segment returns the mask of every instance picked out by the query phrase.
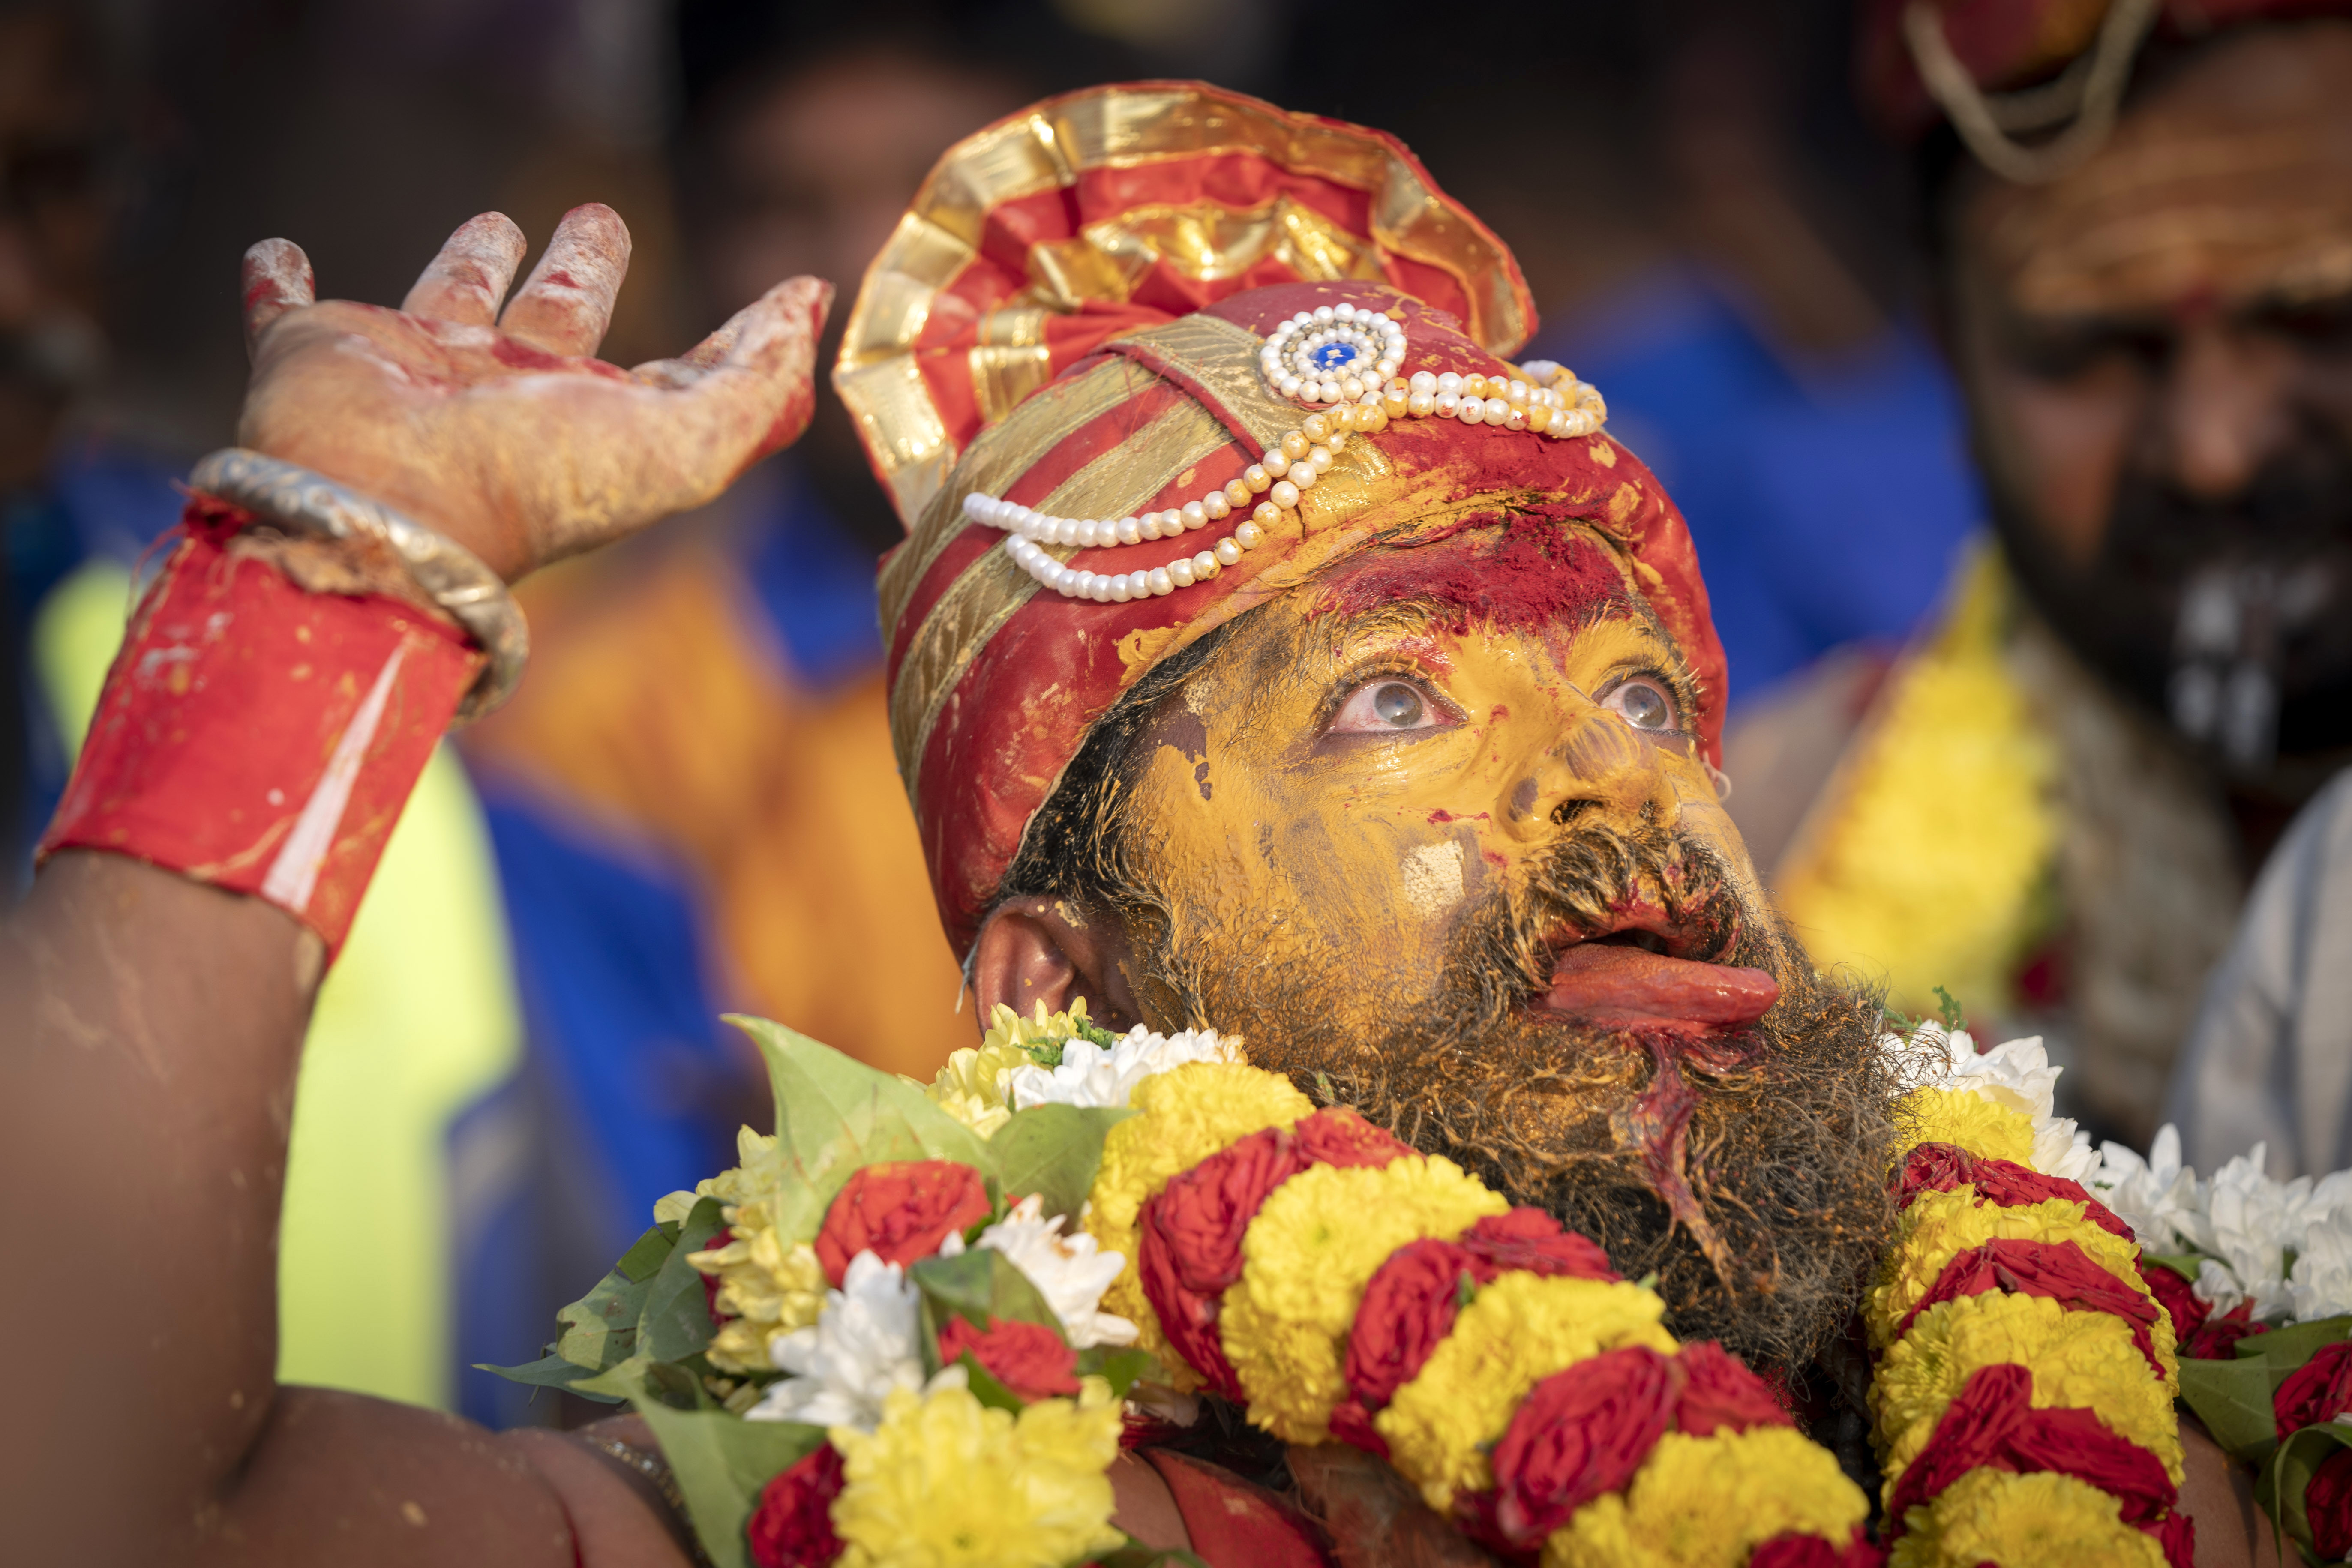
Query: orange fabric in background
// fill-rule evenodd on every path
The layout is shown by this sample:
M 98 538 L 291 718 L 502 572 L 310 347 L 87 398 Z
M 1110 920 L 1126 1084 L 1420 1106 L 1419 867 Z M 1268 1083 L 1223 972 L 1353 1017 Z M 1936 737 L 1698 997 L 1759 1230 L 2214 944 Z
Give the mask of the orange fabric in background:
M 711 980 L 730 1004 L 789 1025 L 881 1068 L 929 1079 L 952 1049 L 976 1041 L 971 1009 L 956 1012 L 961 976 L 931 911 L 929 880 L 892 757 L 879 669 L 829 693 L 810 694 L 791 683 L 739 581 L 740 569 L 719 551 L 696 543 L 655 557 L 596 563 L 554 604 L 535 608 L 533 668 L 513 702 L 466 734 L 468 760 L 681 857 L 703 884 L 729 972 Z

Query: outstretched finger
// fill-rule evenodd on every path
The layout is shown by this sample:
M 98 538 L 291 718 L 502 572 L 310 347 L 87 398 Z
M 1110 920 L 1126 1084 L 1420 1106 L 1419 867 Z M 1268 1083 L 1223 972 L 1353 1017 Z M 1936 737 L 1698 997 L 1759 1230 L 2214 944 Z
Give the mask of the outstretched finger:
M 250 357 L 263 331 L 286 311 L 313 304 L 315 298 L 314 276 L 310 262 L 299 247 L 283 238 L 268 238 L 253 245 L 245 254 L 242 266 L 242 289 L 245 340 Z
M 682 397 L 698 405 L 696 416 L 744 432 L 751 439 L 733 471 L 796 440 L 805 428 L 814 410 L 815 353 L 834 294 L 831 283 L 803 276 L 782 282 L 735 316 L 684 358 L 688 363 L 709 366 L 704 374 Z
M 401 307 L 405 313 L 438 321 L 487 327 L 496 323 L 499 309 L 528 246 L 520 228 L 502 213 L 490 212 L 469 219 L 451 235 L 408 292 Z
M 500 318 L 499 325 L 507 333 L 558 354 L 592 355 L 607 330 L 615 297 L 627 268 L 632 242 L 625 226 L 611 207 L 593 203 L 573 209 L 563 216 L 543 256 Z

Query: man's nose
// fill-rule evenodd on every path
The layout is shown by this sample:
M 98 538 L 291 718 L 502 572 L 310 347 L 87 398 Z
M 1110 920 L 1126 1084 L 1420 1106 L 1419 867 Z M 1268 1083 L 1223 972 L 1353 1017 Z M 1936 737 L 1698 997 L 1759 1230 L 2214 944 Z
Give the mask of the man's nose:
M 1563 825 L 1589 810 L 1663 828 L 1675 826 L 1679 806 L 1657 751 L 1618 715 L 1595 704 L 1580 703 L 1563 735 L 1546 758 L 1532 815 Z
M 2284 447 L 2292 436 L 2292 350 L 2284 342 L 2216 317 L 2191 322 L 2179 338 L 2163 385 L 2156 438 L 2160 449 L 2149 456 L 2179 491 L 2200 501 L 2224 501 L 2242 493 L 2266 463 Z

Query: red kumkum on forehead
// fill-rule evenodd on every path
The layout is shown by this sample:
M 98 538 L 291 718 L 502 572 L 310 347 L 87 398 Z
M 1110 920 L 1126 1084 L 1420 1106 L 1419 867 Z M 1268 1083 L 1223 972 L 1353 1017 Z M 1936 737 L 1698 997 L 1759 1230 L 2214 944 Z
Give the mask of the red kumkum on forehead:
M 1633 600 L 1614 555 L 1581 529 L 1547 518 L 1514 514 L 1499 528 L 1472 525 L 1408 547 L 1385 550 L 1334 576 L 1324 587 L 1316 607 L 1318 614 L 1363 615 L 1408 600 L 1437 610 L 1436 629 L 1457 635 L 1478 624 L 1519 631 L 1580 625 L 1612 608 L 1631 608 Z

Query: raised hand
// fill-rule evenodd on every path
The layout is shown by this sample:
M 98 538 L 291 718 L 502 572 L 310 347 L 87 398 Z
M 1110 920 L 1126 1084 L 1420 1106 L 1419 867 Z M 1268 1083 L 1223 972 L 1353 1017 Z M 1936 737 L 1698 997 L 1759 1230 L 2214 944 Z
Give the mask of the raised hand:
M 797 438 L 811 416 L 814 351 L 833 289 L 809 277 L 782 281 L 683 356 L 624 370 L 592 357 L 606 329 L 630 252 L 628 231 L 612 209 L 593 203 L 566 214 L 535 270 L 499 311 L 526 243 L 514 223 L 495 212 L 468 220 L 443 247 L 397 310 L 315 298 L 310 266 L 299 247 L 280 238 L 257 243 L 244 258 L 245 322 L 253 373 L 239 426 L 239 443 L 323 473 L 404 511 L 468 547 L 509 580 L 715 498 L 751 463 Z

